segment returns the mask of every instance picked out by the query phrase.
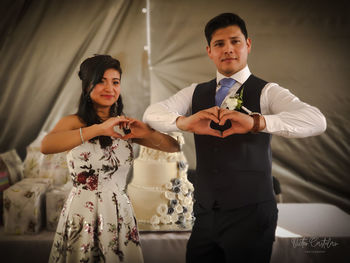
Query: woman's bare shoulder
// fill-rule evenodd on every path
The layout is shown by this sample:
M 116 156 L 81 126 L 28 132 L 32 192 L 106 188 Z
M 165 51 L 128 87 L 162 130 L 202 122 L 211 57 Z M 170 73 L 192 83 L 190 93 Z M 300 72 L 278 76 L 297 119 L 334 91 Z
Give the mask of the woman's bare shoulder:
M 87 126 L 82 121 L 76 114 L 71 114 L 73 115 L 68 115 L 61 118 L 59 122 L 58 122 L 53 130 L 53 131 L 72 130 Z

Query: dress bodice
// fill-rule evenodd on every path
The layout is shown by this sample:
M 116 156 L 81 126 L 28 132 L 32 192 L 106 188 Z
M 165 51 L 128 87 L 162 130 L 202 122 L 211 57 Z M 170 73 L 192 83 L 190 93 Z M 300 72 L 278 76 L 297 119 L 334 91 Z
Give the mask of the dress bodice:
M 70 173 L 73 182 L 73 186 L 86 190 L 95 191 L 100 191 L 109 189 L 113 191 L 117 190 L 122 191 L 125 189 L 128 171 L 133 161 L 133 149 L 130 141 L 112 138 L 112 145 L 102 149 L 98 139 L 87 141 L 69 151 L 67 155 L 67 160 Z

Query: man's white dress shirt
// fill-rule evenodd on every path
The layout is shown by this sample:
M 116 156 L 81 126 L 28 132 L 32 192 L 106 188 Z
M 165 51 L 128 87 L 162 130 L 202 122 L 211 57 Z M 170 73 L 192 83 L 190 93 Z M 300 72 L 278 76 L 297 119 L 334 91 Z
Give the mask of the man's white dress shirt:
M 287 89 L 283 88 L 275 83 L 267 83 L 261 93 L 260 102 L 261 114 L 265 117 L 266 127 L 262 132 L 279 135 L 284 137 L 297 138 L 318 135 L 325 131 L 326 127 L 326 120 L 323 114 L 315 107 L 301 101 Z M 198 84 L 194 82 L 192 85 L 181 90 L 166 100 L 150 105 L 146 110 L 143 117 L 143 121 L 147 123 L 155 129 L 163 132 L 178 131 L 176 124 L 176 119 L 180 116 L 188 116 L 192 114 L 192 98 L 194 90 Z M 231 95 L 234 95 L 251 74 L 247 65 L 246 67 L 231 76 L 236 82 L 229 91 L 225 99 Z M 217 72 L 216 82 L 219 83 L 221 79 L 227 77 Z M 218 83 L 217 90 L 221 87 Z

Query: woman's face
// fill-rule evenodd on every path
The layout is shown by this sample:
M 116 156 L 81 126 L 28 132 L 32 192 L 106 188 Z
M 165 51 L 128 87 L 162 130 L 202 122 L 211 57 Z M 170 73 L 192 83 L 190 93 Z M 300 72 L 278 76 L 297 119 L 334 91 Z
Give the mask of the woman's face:
M 91 99 L 96 107 L 109 107 L 113 105 L 117 100 L 120 94 L 120 74 L 117 70 L 112 68 L 113 69 L 108 69 L 105 71 L 100 83 L 97 83 L 93 89 L 90 94 Z

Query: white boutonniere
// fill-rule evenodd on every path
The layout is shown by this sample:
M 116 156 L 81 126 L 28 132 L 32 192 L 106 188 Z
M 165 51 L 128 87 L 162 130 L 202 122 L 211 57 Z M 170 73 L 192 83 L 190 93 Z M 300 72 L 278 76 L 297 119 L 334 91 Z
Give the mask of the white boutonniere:
M 224 108 L 231 110 L 241 109 L 243 104 L 243 94 L 244 86 L 241 90 L 240 94 L 237 94 L 237 93 L 233 96 L 228 97 L 225 101 L 224 106 L 223 104 Z

